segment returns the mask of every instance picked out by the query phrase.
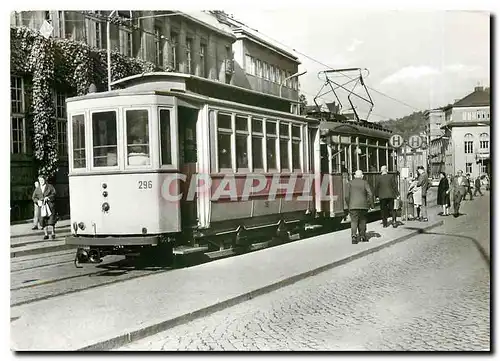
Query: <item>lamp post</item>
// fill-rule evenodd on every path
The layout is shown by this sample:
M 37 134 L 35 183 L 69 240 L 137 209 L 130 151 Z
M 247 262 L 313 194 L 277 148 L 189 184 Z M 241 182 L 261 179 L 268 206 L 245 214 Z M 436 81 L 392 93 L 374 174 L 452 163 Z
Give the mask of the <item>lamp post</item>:
M 296 73 L 284 79 L 283 80 L 280 85 L 279 92 L 279 96 L 282 97 L 282 87 L 283 85 L 286 81 L 295 77 L 298 77 L 307 73 L 307 70 L 304 71 L 299 73 L 299 72 Z
M 111 39 L 110 32 L 110 20 L 111 18 L 117 10 L 113 10 L 109 15 L 107 18 L 107 61 L 108 81 L 108 91 L 111 91 L 111 52 L 110 37 Z

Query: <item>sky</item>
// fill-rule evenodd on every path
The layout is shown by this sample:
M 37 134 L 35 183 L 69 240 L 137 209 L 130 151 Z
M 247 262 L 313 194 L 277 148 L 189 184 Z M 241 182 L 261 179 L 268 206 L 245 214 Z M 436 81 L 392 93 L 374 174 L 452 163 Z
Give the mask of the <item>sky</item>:
M 374 102 L 373 110 L 369 120 L 375 121 L 405 116 L 415 111 L 428 109 L 446 105 L 471 93 L 476 85 L 490 86 L 490 14 L 484 11 L 406 10 L 379 10 L 318 8 L 311 7 L 298 9 L 289 8 L 258 10 L 225 8 L 227 12 L 251 28 L 256 29 L 264 39 L 282 43 L 288 51 L 295 49 L 301 63 L 299 70 L 307 70 L 306 74 L 300 77 L 301 91 L 307 97 L 309 105 L 325 82 L 318 79 L 318 73 L 329 66 L 333 68 L 359 67 L 368 69 L 369 74 L 365 79 L 367 86 L 396 99 L 396 101 L 369 89 Z M 361 102 L 354 104 L 360 108 L 360 115 L 367 114 L 368 103 Z M 321 102 L 335 100 L 331 92 Z M 346 81 L 350 80 L 341 75 L 335 80 Z M 357 94 L 363 95 L 361 87 L 355 87 Z M 356 73 L 349 73 L 352 78 Z M 309 56 L 312 60 L 301 54 Z

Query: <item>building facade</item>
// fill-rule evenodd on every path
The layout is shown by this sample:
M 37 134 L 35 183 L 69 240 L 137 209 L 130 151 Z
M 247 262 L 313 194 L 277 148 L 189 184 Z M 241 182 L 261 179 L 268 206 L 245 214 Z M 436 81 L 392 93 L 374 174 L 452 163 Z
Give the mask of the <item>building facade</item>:
M 300 62 L 297 57 L 274 44 L 272 44 L 257 33 L 238 21 L 233 19 L 225 14 L 220 12 L 211 12 L 221 23 L 226 24 L 232 28 L 232 32 L 236 36 L 236 40 L 233 45 L 234 61 L 234 74 L 231 83 L 233 85 L 251 89 L 256 91 L 286 98 L 298 102 L 299 98 L 299 86 L 298 77 L 290 77 L 297 73 Z M 292 112 L 298 114 L 294 108 Z
M 441 127 L 443 135 L 431 141 L 431 158 L 439 169 L 447 173 L 455 174 L 458 170 L 462 170 L 465 174 L 469 173 L 473 178 L 483 174 L 491 175 L 491 168 L 490 151 L 491 147 L 490 134 L 490 88 L 476 87 L 473 92 L 451 105 L 444 107 L 445 120 Z

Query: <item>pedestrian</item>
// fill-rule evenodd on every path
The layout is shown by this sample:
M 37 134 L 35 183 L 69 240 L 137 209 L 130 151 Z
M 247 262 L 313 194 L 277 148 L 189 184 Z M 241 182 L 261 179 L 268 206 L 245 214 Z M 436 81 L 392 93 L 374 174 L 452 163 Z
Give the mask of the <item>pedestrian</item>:
M 381 166 L 381 174 L 382 175 L 378 176 L 374 191 L 375 196 L 379 198 L 382 215 L 383 226 L 384 228 L 388 227 L 387 217 L 388 218 L 390 212 L 392 216 L 392 224 L 395 229 L 397 226 L 397 220 L 396 211 L 394 205 L 395 199 L 399 199 L 399 193 L 395 179 L 393 175 L 388 174 L 387 166 Z
M 446 175 L 445 172 L 440 172 L 440 181 L 438 187 L 437 200 L 437 204 L 442 206 L 443 209 L 442 216 L 447 216 L 449 215 L 448 211 L 451 203 L 449 192 L 450 186 L 450 184 Z
M 449 214 L 449 210 L 452 206 L 454 201 L 453 197 L 454 191 L 454 185 L 453 178 L 454 178 L 452 174 L 447 174 L 447 181 L 448 179 L 449 188 L 447 192 L 446 192 L 450 197 L 450 205 L 448 210 L 448 214 Z
M 412 201 L 413 207 L 413 217 L 412 219 L 417 221 L 421 219 L 420 215 L 421 211 L 422 201 L 422 187 L 418 186 L 418 180 L 414 179 L 410 185 L 409 190 L 412 196 L 413 202 Z
M 482 194 L 480 187 L 481 189 L 481 180 L 479 176 L 475 179 L 475 187 L 474 196 L 476 196 L 479 191 L 479 193 L 482 197 L 483 196 L 483 192 Z
M 43 239 L 45 240 L 49 239 L 48 228 L 52 226 L 52 233 L 51 238 L 55 240 L 55 227 L 56 219 L 55 204 L 55 200 L 56 192 L 54 187 L 46 182 L 46 178 L 43 176 L 39 176 L 39 182 L 42 195 L 41 214 L 41 224 L 45 234 Z
M 464 196 L 464 201 L 468 194 L 470 194 L 470 198 L 471 202 L 473 200 L 472 185 L 472 180 L 470 179 L 470 175 L 468 172 L 466 175 L 466 193 Z
M 460 206 L 462 200 L 465 196 L 467 182 L 466 184 L 466 179 L 463 175 L 463 171 L 459 170 L 456 177 L 454 178 L 452 186 L 454 192 L 453 196 L 454 202 L 453 200 L 454 210 L 454 216 L 455 218 L 459 216 L 459 212 Z
M 373 195 L 369 185 L 367 181 L 363 179 L 363 173 L 361 170 L 357 170 L 354 175 L 354 179 L 348 183 L 346 191 L 345 198 L 348 207 L 351 220 L 351 232 L 352 244 L 358 244 L 358 238 L 357 233 L 359 230 L 359 241 L 364 242 L 368 242 L 366 235 L 367 214 L 369 210 L 374 208 Z
M 421 187 L 421 210 L 422 216 L 421 221 L 426 222 L 428 221 L 427 208 L 427 193 L 429 186 L 429 182 L 428 175 L 423 166 L 418 166 L 417 169 L 418 174 L 417 187 Z
M 32 230 L 37 230 L 41 228 L 40 217 L 40 208 L 42 204 L 42 197 L 43 199 L 41 188 L 40 190 L 40 185 L 38 181 L 35 181 L 34 184 L 35 187 L 32 195 L 33 205 L 34 207 L 33 224 Z

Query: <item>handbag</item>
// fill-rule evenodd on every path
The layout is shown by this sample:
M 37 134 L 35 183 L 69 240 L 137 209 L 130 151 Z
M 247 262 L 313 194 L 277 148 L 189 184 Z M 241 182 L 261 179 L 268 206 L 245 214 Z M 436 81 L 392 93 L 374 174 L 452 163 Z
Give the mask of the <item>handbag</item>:
M 47 203 L 44 203 L 41 207 L 41 216 L 44 217 L 50 217 L 52 213 L 50 209 L 50 208 Z
M 401 204 L 400 200 L 396 198 L 397 199 L 394 199 L 393 209 L 395 210 L 399 210 L 401 208 Z

